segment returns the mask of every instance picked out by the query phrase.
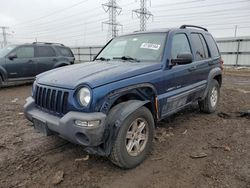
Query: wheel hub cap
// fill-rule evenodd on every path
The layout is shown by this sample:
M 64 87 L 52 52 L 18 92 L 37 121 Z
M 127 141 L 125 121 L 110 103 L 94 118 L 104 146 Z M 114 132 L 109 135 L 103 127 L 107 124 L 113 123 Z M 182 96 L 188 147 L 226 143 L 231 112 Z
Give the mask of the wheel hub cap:
M 136 156 L 142 152 L 144 150 L 148 140 L 148 125 L 145 119 L 141 118 L 138 118 L 132 122 L 128 129 L 126 137 L 126 147 L 128 154 L 132 156 Z
M 218 99 L 218 92 L 216 87 L 213 87 L 212 91 L 211 92 L 210 103 L 211 101 L 211 106 L 214 107 L 216 106 Z

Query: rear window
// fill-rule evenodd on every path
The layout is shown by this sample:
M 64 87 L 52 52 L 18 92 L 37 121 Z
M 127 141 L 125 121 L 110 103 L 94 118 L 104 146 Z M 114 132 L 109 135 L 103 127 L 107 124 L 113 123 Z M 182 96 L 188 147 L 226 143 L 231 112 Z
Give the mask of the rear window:
M 58 47 L 59 50 L 61 55 L 67 57 L 73 57 L 73 54 L 69 48 L 62 47 Z
M 210 53 L 212 57 L 216 57 L 220 56 L 220 54 L 217 46 L 215 41 L 211 35 L 206 35 L 206 40 L 209 47 Z
M 56 54 L 53 48 L 48 46 L 38 46 L 37 49 L 37 56 L 40 57 L 55 57 L 56 55 Z

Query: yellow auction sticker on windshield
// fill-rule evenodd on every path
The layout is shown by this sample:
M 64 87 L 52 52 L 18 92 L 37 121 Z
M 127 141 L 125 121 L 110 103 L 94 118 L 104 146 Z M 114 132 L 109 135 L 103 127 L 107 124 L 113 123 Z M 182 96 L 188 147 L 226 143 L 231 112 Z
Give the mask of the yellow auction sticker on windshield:
M 160 46 L 159 44 L 147 43 L 142 43 L 140 47 L 141 48 L 150 49 L 155 50 L 159 50 Z

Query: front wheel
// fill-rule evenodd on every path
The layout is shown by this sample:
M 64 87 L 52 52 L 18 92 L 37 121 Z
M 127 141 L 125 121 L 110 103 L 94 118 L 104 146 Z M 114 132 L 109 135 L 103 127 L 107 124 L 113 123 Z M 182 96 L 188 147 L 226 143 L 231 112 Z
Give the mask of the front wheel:
M 215 112 L 216 109 L 218 105 L 220 94 L 220 88 L 219 84 L 217 80 L 213 79 L 210 84 L 209 87 L 209 89 L 206 96 L 204 100 L 200 101 L 199 102 L 199 106 L 201 111 L 207 113 L 211 113 Z
M 153 117 L 151 113 L 147 108 L 143 106 L 138 109 L 127 117 L 124 121 L 121 126 L 111 152 L 110 159 L 113 163 L 122 168 L 126 168 L 127 169 L 132 168 L 138 165 L 145 160 L 151 148 L 153 140 L 154 132 L 154 121 Z
M 1 75 L 0 76 L 0 89 L 2 87 L 3 83 L 3 81 Z

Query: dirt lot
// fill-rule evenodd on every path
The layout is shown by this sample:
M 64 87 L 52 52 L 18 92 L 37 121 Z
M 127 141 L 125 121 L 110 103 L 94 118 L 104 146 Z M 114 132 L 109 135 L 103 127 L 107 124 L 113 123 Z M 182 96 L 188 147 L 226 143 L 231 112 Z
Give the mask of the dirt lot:
M 217 113 L 208 115 L 200 113 L 196 105 L 171 117 L 160 123 L 155 136 L 154 148 L 147 160 L 135 169 L 129 170 L 121 170 L 110 163 L 107 159 L 91 155 L 87 158 L 83 148 L 67 142 L 56 136 L 45 137 L 34 131 L 32 124 L 25 119 L 22 112 L 23 105 L 26 97 L 30 95 L 31 86 L 29 85 L 0 89 L 0 187 L 108 187 L 112 188 L 123 187 L 153 187 L 176 188 L 180 187 L 191 188 L 222 187 L 243 188 L 250 187 L 250 119 L 246 117 L 240 117 L 234 112 L 250 110 L 250 71 L 244 70 L 237 71 L 226 71 L 224 78 L 224 84 L 221 91 L 221 100 Z

